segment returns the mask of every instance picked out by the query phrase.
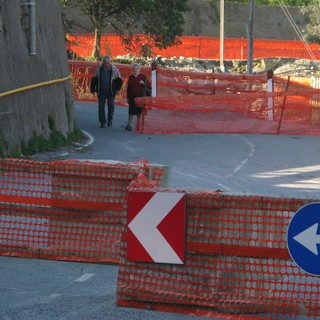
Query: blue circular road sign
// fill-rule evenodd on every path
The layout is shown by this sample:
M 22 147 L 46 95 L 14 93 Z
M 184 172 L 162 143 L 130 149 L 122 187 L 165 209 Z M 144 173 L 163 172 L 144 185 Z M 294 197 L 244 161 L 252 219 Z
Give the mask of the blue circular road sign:
M 299 209 L 292 218 L 289 224 L 287 236 L 287 246 L 292 259 L 301 269 L 310 274 L 320 276 L 320 203 L 310 203 Z

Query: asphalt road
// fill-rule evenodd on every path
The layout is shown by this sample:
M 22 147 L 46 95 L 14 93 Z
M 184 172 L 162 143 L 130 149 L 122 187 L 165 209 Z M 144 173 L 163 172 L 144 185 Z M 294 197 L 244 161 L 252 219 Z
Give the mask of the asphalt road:
M 55 153 L 36 155 L 34 159 L 62 158 L 73 159 L 113 160 L 129 162 L 147 158 L 149 162 L 170 166 L 169 186 L 172 188 L 218 190 L 231 194 L 254 194 L 272 196 L 308 198 L 319 199 L 320 180 L 319 176 L 320 166 L 320 152 L 319 137 L 258 135 L 193 134 L 185 135 L 147 135 L 124 131 L 127 117 L 127 108 L 116 107 L 114 123 L 111 128 L 99 128 L 96 103 L 76 103 L 75 108 L 79 126 L 87 133 L 84 144 L 75 148 L 64 148 Z M 79 320 L 103 319 L 118 320 L 179 320 L 204 319 L 199 317 L 137 309 L 120 308 L 116 306 L 116 288 L 117 266 L 5 257 L 0 257 L 0 320 L 40 319 Z
M 97 108 L 96 103 L 76 103 L 75 108 L 79 126 L 91 136 L 90 146 L 64 155 L 64 158 L 106 160 L 115 160 L 128 162 L 146 158 L 151 163 L 155 163 L 170 166 L 169 188 L 190 189 L 220 190 L 226 193 L 264 195 L 280 197 L 312 198 L 319 199 L 320 181 L 320 137 L 279 135 L 206 134 L 170 135 L 151 135 L 124 131 L 127 119 L 127 108 L 117 107 L 115 112 L 113 127 L 100 129 L 98 125 Z
M 116 289 L 117 267 L 108 265 L 66 262 L 6 257 L 0 257 L 0 320 L 125 320 L 199 320 L 203 318 L 184 315 L 121 307 L 116 307 Z

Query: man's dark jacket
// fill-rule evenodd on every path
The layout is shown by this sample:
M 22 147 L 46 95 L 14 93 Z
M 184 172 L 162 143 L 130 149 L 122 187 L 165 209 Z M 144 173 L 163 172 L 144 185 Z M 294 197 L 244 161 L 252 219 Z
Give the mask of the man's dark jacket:
M 111 94 L 115 96 L 117 92 L 121 89 L 123 82 L 119 71 L 117 67 L 113 64 L 111 64 L 111 77 L 110 81 L 111 85 Z M 91 80 L 90 87 L 91 94 L 92 93 L 99 93 L 101 86 L 101 76 L 103 65 L 104 64 L 100 64 L 95 71 L 94 75 Z

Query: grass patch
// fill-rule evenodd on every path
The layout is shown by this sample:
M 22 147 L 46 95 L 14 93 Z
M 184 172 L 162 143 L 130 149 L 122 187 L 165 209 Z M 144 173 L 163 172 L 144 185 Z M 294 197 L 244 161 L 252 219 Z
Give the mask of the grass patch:
M 25 156 L 29 156 L 33 154 L 44 152 L 51 152 L 56 150 L 57 148 L 69 145 L 79 141 L 83 138 L 83 133 L 76 125 L 74 131 L 70 132 L 66 138 L 62 133 L 57 130 L 53 130 L 51 134 L 49 139 L 46 139 L 42 136 L 34 133 L 32 138 L 27 145 L 24 142 L 21 147 L 22 154 Z
M 10 153 L 10 157 L 13 158 L 20 158 L 21 156 L 21 152 L 20 148 L 16 146 L 17 147 L 12 148 Z
M 78 128 L 76 124 L 74 124 L 74 130 L 68 134 L 67 140 L 67 144 L 69 145 L 82 140 L 84 136 L 83 133 L 79 127 Z
M 48 140 L 46 139 L 42 136 L 35 133 L 34 132 L 33 136 L 27 145 L 23 145 L 22 148 L 22 153 L 25 155 L 30 155 L 41 152 L 48 151 L 52 151 L 52 145 L 53 145 L 49 139 Z
M 17 146 L 12 148 L 5 144 L 1 131 L 0 132 L 0 158 L 10 157 L 15 158 L 20 158 L 23 156 L 29 156 L 37 153 L 46 152 L 51 152 L 56 150 L 60 147 L 67 146 L 71 145 L 82 140 L 84 136 L 80 128 L 73 121 L 73 130 L 68 133 L 67 137 L 58 130 L 56 128 L 56 118 L 54 113 L 48 114 L 48 126 L 51 132 L 49 138 L 47 139 L 41 135 L 34 132 L 32 138 L 28 142 L 22 141 L 21 146 Z M 73 120 L 71 119 L 72 115 L 72 104 L 69 99 L 66 99 L 66 111 L 68 119 L 69 127 Z

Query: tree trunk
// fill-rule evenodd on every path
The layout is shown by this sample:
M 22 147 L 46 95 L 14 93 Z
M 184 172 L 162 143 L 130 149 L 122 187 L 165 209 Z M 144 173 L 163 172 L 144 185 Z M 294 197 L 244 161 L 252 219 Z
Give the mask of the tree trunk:
M 100 28 L 96 27 L 95 30 L 94 42 L 92 54 L 92 57 L 96 58 L 98 60 L 102 59 L 101 58 L 100 46 L 101 38 L 101 33 Z

